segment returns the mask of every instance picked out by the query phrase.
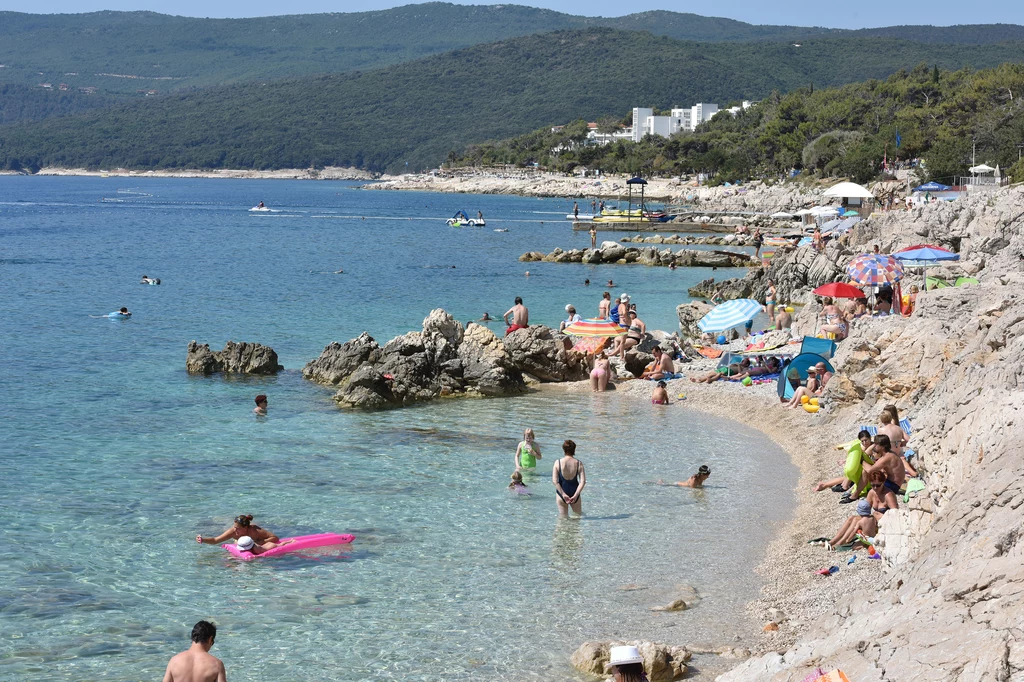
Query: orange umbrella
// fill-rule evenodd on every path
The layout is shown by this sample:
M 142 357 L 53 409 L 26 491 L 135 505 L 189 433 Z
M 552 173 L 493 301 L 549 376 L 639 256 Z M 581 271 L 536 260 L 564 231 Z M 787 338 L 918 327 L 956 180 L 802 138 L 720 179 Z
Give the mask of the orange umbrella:
M 585 319 L 567 326 L 564 330 L 564 333 L 571 336 L 590 337 L 596 337 L 600 338 L 620 336 L 626 334 L 627 330 L 612 320 L 608 319 Z

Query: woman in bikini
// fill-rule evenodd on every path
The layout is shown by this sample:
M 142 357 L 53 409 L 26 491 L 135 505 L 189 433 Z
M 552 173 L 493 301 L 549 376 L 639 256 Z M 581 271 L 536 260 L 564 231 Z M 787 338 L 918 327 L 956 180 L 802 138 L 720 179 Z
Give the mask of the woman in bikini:
M 599 304 L 599 308 L 598 319 L 609 319 L 610 315 L 611 299 L 609 292 L 605 291 Z
M 570 439 L 563 442 L 563 450 L 564 456 L 556 462 L 552 472 L 552 479 L 556 492 L 556 501 L 560 516 L 568 516 L 570 507 L 577 515 L 582 515 L 580 496 L 586 484 L 586 477 L 583 463 L 575 458 L 576 443 Z
M 767 290 L 765 296 L 765 305 L 767 314 L 771 323 L 775 324 L 775 307 L 777 292 L 776 288 L 772 280 L 768 280 L 767 285 Z
M 196 542 L 203 544 L 219 544 L 230 539 L 237 540 L 247 536 L 251 538 L 257 543 L 263 544 L 270 542 L 277 543 L 281 541 L 276 534 L 251 523 L 254 517 L 250 515 L 241 515 L 235 518 L 232 527 L 215 537 L 204 537 L 200 535 L 196 535 Z
M 617 354 L 624 360 L 625 352 L 631 348 L 637 346 L 641 342 L 646 331 L 646 326 L 644 322 L 637 317 L 635 310 L 630 310 L 628 314 L 630 322 L 628 330 L 626 335 L 619 338 Z
M 536 468 L 536 461 L 542 458 L 539 446 L 535 443 L 535 435 L 532 428 L 527 428 L 524 432 L 524 440 L 518 443 L 514 457 L 514 462 L 516 470 Z
M 595 358 L 594 366 L 590 374 L 591 387 L 593 392 L 606 391 L 611 372 L 610 363 L 604 351 L 600 351 Z
M 834 334 L 836 339 L 840 340 L 846 337 L 848 327 L 846 319 L 843 313 L 834 303 L 832 298 L 826 296 L 822 312 L 826 323 L 821 328 L 821 332 Z

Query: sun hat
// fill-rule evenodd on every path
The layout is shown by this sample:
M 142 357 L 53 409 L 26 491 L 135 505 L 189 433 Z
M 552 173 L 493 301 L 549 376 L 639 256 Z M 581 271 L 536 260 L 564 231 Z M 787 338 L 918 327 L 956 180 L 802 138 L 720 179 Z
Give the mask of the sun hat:
M 618 646 L 610 648 L 610 659 L 605 667 L 640 663 L 642 664 L 644 660 L 635 646 Z
M 872 511 L 871 504 L 865 499 L 858 502 L 856 511 L 858 515 L 866 517 L 871 515 Z
M 709 467 L 706 465 L 702 465 L 699 467 L 698 474 L 701 475 L 710 475 L 711 472 Z
M 564 309 L 568 312 L 570 310 L 574 309 L 574 308 L 571 304 L 567 304 Z
M 630 301 L 631 300 L 629 295 L 624 293 L 620 295 L 620 300 L 626 302 Z
M 252 549 L 255 544 L 253 540 L 250 536 L 243 536 L 238 539 L 236 544 L 239 549 L 244 551 L 248 551 Z

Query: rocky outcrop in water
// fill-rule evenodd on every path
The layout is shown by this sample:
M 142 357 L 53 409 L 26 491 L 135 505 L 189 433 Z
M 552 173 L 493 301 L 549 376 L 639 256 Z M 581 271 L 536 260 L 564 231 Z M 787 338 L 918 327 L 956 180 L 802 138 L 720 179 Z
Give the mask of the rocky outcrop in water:
M 889 568 L 882 580 L 851 593 L 829 608 L 789 650 L 754 658 L 718 679 L 722 682 L 797 682 L 815 668 L 842 668 L 851 680 L 1024 680 L 1024 641 L 1020 615 L 1024 606 L 1024 425 L 1024 205 L 1022 191 L 1011 189 L 905 215 L 906 223 L 890 217 L 887 229 L 872 227 L 860 239 L 885 239 L 885 248 L 927 241 L 960 246 L 964 261 L 977 265 L 980 284 L 921 293 L 913 317 L 858 320 L 835 358 L 837 383 L 830 391 L 843 424 L 870 423 L 882 404 L 893 403 L 913 422 L 912 446 L 928 487 L 920 495 L 883 517 L 879 534 L 881 553 Z
M 528 374 L 543 382 L 579 381 L 589 377 L 589 368 L 584 354 L 567 350 L 571 343 L 567 337 L 545 326 L 535 325 L 523 330 L 518 330 L 504 338 L 504 346 L 512 362 L 520 371 Z
M 668 248 L 659 249 L 654 246 L 640 247 L 625 247 L 615 242 L 605 242 L 600 249 L 574 249 L 566 251 L 558 248 L 545 255 L 538 252 L 526 252 L 518 259 L 522 262 L 531 262 L 538 261 L 559 263 L 616 264 L 628 264 L 633 263 L 652 266 L 703 267 L 741 267 L 754 265 L 759 262 L 751 256 L 741 252 L 680 249 L 674 252 Z
M 712 310 L 713 306 L 707 303 L 697 301 L 680 304 L 677 308 L 677 315 L 680 325 L 679 337 L 682 339 L 698 339 L 702 337 L 704 332 L 700 330 L 697 324 L 706 314 Z
M 624 243 L 632 243 L 678 245 L 713 245 L 736 246 L 752 246 L 752 236 L 731 234 L 698 236 L 673 234 L 669 235 L 656 234 L 648 236 L 639 235 L 624 237 L 620 241 Z
M 472 323 L 465 327 L 443 310 L 437 308 L 424 320 L 422 329 L 394 338 L 382 347 L 366 333 L 343 344 L 333 343 L 326 347 L 320 357 L 304 366 L 303 376 L 311 381 L 338 388 L 334 398 L 340 405 L 348 407 L 381 408 L 397 407 L 448 396 L 465 395 L 493 396 L 514 395 L 526 391 L 524 372 L 539 381 L 572 381 L 586 378 L 588 370 L 585 356 L 566 349 L 565 337 L 546 327 L 538 325 L 514 332 L 503 340 L 484 326 Z
M 605 667 L 610 659 L 610 647 L 625 645 L 635 645 L 644 659 L 644 669 L 650 682 L 669 682 L 684 677 L 688 672 L 687 662 L 693 657 L 690 651 L 681 646 L 670 646 L 647 641 L 616 642 L 585 642 L 572 654 L 571 663 L 576 669 L 589 674 L 602 676 L 606 674 Z
M 273 374 L 285 368 L 279 364 L 277 354 L 272 348 L 254 343 L 228 341 L 222 351 L 211 351 L 208 344 L 199 344 L 194 340 L 189 343 L 186 367 L 188 373 L 207 375 L 218 373 L 257 374 Z

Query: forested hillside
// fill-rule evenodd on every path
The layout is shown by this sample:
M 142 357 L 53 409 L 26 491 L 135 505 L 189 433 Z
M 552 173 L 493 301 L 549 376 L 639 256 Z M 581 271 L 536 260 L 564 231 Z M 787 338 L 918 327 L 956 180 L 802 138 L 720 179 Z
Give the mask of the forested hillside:
M 516 5 L 475 6 L 429 3 L 371 12 L 299 15 L 238 19 L 201 19 L 142 12 L 100 12 L 84 14 L 42 15 L 0 12 L 0 82 L 68 84 L 72 88 L 94 86 L 106 91 L 135 95 L 137 90 L 155 90 L 159 93 L 246 81 L 260 81 L 376 68 L 418 59 L 436 53 L 515 37 L 559 30 L 601 27 L 649 32 L 674 39 L 707 42 L 789 42 L 828 37 L 891 37 L 922 42 L 954 44 L 985 44 L 1024 39 L 1024 27 L 1004 25 L 949 27 L 891 27 L 860 32 L 785 26 L 756 26 L 733 20 L 662 11 L 645 12 L 614 18 L 583 17 Z
M 832 89 L 801 88 L 786 95 L 775 94 L 735 117 L 722 112 L 692 134 L 678 134 L 670 139 L 650 136 L 638 144 L 618 143 L 600 147 L 582 145 L 588 129 L 581 120 L 554 134 L 548 127 L 510 140 L 473 146 L 454 165 L 538 163 L 547 168 L 569 172 L 579 165 L 604 171 L 670 175 L 699 172 L 716 174 L 719 182 L 777 175 L 794 168 L 826 176 L 847 176 L 864 182 L 881 174 L 881 160 L 924 158 L 930 178 L 950 184 L 957 175 L 966 175 L 972 159 L 972 140 L 977 143 L 977 161 L 1008 168 L 1018 160 L 1018 143 L 1024 140 L 1024 65 L 1008 64 L 991 70 L 944 72 L 923 65 L 882 80 L 873 80 Z M 1024 167 L 1018 167 L 1015 174 L 1024 176 Z
M 382 170 L 416 169 L 435 165 L 468 144 L 515 135 L 541 126 L 622 113 L 635 105 L 666 107 L 702 101 L 725 103 L 739 98 L 758 99 L 813 83 L 818 87 L 887 76 L 896 70 L 925 62 L 943 67 L 982 66 L 1020 60 L 1024 53 L 1020 44 L 981 46 L 930 45 L 882 39 L 826 39 L 807 41 L 799 49 L 788 44 L 689 44 L 642 33 L 594 29 L 532 36 L 464 49 L 371 72 L 227 87 L 140 101 L 135 105 L 3 129 L 0 135 L 0 167 L 70 166 L 152 168 L 201 167 L 265 168 L 340 165 Z

